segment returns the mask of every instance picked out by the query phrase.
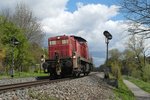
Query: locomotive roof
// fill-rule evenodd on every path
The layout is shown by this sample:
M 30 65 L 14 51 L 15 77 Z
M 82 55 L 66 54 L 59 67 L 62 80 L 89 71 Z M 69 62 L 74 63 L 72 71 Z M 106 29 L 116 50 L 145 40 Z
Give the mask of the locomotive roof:
M 72 35 L 69 37 L 74 37 L 77 41 L 82 42 L 87 42 L 84 38 L 77 36 Z M 64 35 L 62 36 L 60 36 L 50 37 L 49 40 L 53 40 L 54 38 L 54 40 L 59 37 L 63 37 L 64 38 L 69 36 Z
M 77 36 L 70 36 L 73 37 L 80 42 L 87 42 L 84 38 Z

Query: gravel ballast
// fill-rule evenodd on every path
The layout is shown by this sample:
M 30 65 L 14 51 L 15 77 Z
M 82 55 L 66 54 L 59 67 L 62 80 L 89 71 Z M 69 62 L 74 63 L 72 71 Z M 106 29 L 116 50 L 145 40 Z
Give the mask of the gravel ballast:
M 30 88 L 18 90 L 13 91 L 0 94 L 0 100 L 115 100 L 114 97 L 114 95 L 111 88 L 99 77 L 101 75 L 95 74 L 88 76 L 75 79 L 74 79 L 67 81 L 51 84 L 38 86 Z
M 0 85 L 13 84 L 17 83 L 21 83 L 26 82 L 35 81 L 37 79 L 34 77 L 29 77 L 27 78 L 16 78 L 12 79 L 14 78 L 10 79 L 4 79 L 0 80 Z

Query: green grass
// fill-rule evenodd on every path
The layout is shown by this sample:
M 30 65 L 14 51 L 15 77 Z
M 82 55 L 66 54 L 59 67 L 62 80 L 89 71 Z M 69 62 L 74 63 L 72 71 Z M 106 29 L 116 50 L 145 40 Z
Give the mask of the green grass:
M 124 100 L 135 100 L 135 96 L 134 95 L 123 82 L 122 77 L 122 75 L 118 81 L 118 88 L 114 88 L 115 98 L 115 100 L 121 100 L 119 99 Z M 115 79 L 115 77 L 111 74 L 109 74 L 110 78 L 111 79 Z
M 14 78 L 18 78 L 31 77 L 42 76 L 46 76 L 49 75 L 42 72 L 40 73 L 30 72 L 15 72 L 14 74 Z M 0 75 L 0 79 L 5 79 L 3 78 L 7 79 L 5 78 L 11 78 L 11 76 L 7 74 L 2 74 L 4 75 Z
M 145 91 L 150 93 L 150 82 L 145 82 L 141 80 L 131 77 L 124 76 L 124 78 L 132 82 L 139 87 Z
M 119 79 L 118 84 L 119 84 L 118 88 L 115 88 L 114 91 L 116 99 L 117 100 L 121 100 L 119 99 L 124 100 L 135 100 L 135 98 L 133 94 L 126 86 L 121 79 L 120 81 Z

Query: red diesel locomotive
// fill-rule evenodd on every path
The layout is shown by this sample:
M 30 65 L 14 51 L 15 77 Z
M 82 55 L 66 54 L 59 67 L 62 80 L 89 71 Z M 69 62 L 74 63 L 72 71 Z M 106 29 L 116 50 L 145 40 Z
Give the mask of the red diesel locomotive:
M 87 42 L 86 40 L 80 37 L 76 36 L 68 36 L 64 35 L 62 36 L 58 36 L 49 38 L 48 41 L 48 47 L 49 59 L 45 60 L 45 64 L 44 62 L 43 67 L 45 73 L 50 73 L 50 77 L 54 77 L 60 76 L 64 77 L 66 75 L 72 75 L 76 77 L 79 77 L 82 72 L 84 75 L 88 75 L 90 72 L 93 66 L 92 58 L 89 55 L 88 49 Z

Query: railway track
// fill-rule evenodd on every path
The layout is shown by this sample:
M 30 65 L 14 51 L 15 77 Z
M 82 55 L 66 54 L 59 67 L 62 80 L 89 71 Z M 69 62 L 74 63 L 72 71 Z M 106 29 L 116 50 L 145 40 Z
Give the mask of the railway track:
M 66 78 L 62 79 L 52 80 L 47 79 L 34 81 L 30 82 L 18 83 L 14 84 L 0 85 L 0 93 L 6 92 L 9 91 L 13 91 L 13 90 L 25 88 L 30 87 L 36 86 L 40 85 L 49 84 L 60 82 L 64 81 L 71 80 L 70 78 Z
M 47 84 L 51 84 L 64 81 L 71 80 L 75 78 L 62 78 L 64 79 L 59 79 L 53 80 L 45 79 L 34 81 L 20 83 L 10 84 L 4 85 L 0 85 L 0 94 L 4 92 L 11 91 L 18 89 L 20 89 L 30 87 L 41 85 Z M 95 74 L 97 73 L 90 73 L 90 75 L 88 76 Z M 80 78 L 84 77 L 85 76 L 81 76 Z

